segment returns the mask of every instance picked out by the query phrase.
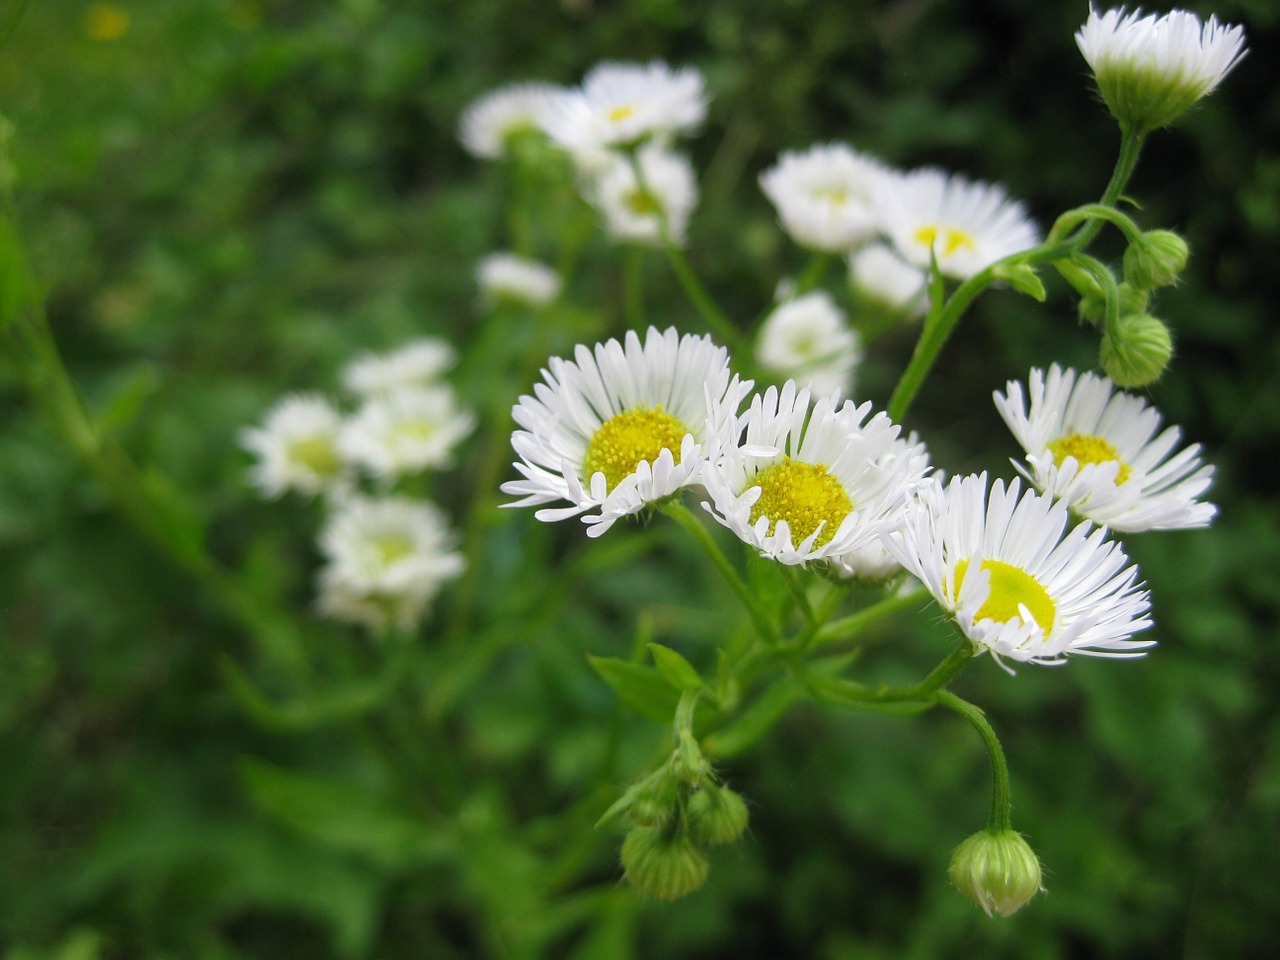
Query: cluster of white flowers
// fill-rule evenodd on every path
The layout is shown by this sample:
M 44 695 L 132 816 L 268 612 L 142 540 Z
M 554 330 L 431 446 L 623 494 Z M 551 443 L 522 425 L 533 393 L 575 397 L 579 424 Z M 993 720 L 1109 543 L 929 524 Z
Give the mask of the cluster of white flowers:
M 267 414 L 262 425 L 243 430 L 241 444 L 256 457 L 249 476 L 264 496 L 277 497 L 289 492 L 324 496 L 328 516 L 319 542 L 327 562 L 318 575 L 319 609 L 328 615 L 382 632 L 392 628 L 406 631 L 419 621 L 442 584 L 460 572 L 463 560 L 452 548 L 454 540 L 440 511 L 432 504 L 390 493 L 398 480 L 452 465 L 453 450 L 474 428 L 474 414 L 460 407 L 451 387 L 441 377 L 454 364 L 454 351 L 443 341 L 424 337 L 387 354 L 363 354 L 342 370 L 342 383 L 359 402 L 354 412 L 345 415 L 334 401 L 314 393 L 284 396 Z M 362 483 L 375 485 L 377 492 L 362 491 Z

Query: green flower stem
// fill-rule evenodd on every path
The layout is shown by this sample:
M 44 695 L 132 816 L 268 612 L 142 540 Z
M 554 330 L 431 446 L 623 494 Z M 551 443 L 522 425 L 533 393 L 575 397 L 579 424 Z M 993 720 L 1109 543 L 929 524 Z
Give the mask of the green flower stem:
M 825 277 L 831 257 L 828 253 L 815 251 L 796 283 L 795 291 L 797 295 L 803 295 L 819 285 Z
M 886 616 L 921 605 L 929 599 L 930 595 L 923 587 L 912 592 L 890 596 L 862 610 L 838 620 L 827 622 L 816 631 L 802 649 L 809 650 L 851 639 L 872 623 Z
M 1131 178 L 1138 161 L 1144 140 L 1144 134 L 1125 130 L 1122 134 L 1120 152 L 1110 180 L 1098 205 L 1113 208 Z M 1073 248 L 1077 250 L 1082 249 L 1090 243 L 1101 229 L 1102 223 L 1097 220 L 1092 220 L 1084 225 L 1070 240 Z
M 977 731 L 987 750 L 991 767 L 993 783 L 992 802 L 988 828 L 992 833 L 1000 833 L 1011 829 L 1011 795 L 1007 763 L 998 737 L 979 707 L 945 690 L 939 690 L 935 696 L 937 702 L 965 718 Z
M 643 333 L 645 328 L 645 314 L 643 302 L 643 263 L 645 251 L 640 245 L 629 244 L 624 251 L 623 289 L 626 324 L 629 329 Z
M 771 647 L 778 647 L 781 641 L 776 630 L 750 590 L 701 522 L 678 500 L 672 499 L 659 508 L 683 527 L 705 551 L 717 569 L 742 602 L 748 613 L 760 638 Z
M 1123 233 L 1129 242 L 1134 243 L 1141 239 L 1142 231 L 1133 220 L 1116 208 L 1099 204 L 1089 204 L 1063 213 L 1054 224 L 1049 233 L 1050 240 L 1055 241 L 1068 234 L 1079 225 L 1097 221 L 1114 225 Z
M 711 330 L 740 357 L 751 357 L 750 346 L 725 314 L 718 308 L 697 277 L 681 249 L 668 241 L 664 243 L 664 249 L 676 275 L 691 301 Z
M 798 572 L 792 565 L 778 564 L 781 572 L 805 621 L 812 627 L 816 627 L 819 621 L 815 612 L 810 602 L 803 583 L 800 581 Z

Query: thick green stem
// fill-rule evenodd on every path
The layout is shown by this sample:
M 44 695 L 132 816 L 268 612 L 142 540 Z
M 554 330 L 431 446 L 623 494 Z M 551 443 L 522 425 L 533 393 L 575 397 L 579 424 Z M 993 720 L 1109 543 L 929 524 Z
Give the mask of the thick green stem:
M 1137 165 L 1144 139 L 1144 134 L 1124 131 L 1118 158 L 1110 180 L 1099 203 L 1103 206 L 1114 206 L 1121 196 Z M 1071 243 L 1074 249 L 1079 250 L 1087 246 L 1101 229 L 1102 223 L 1096 220 L 1085 224 L 1078 233 L 1071 238 Z
M 999 739 L 980 708 L 945 690 L 939 690 L 935 696 L 937 702 L 962 716 L 975 728 L 987 749 L 993 779 L 992 801 L 988 828 L 993 833 L 1001 833 L 1011 829 L 1011 795 L 1007 763 Z

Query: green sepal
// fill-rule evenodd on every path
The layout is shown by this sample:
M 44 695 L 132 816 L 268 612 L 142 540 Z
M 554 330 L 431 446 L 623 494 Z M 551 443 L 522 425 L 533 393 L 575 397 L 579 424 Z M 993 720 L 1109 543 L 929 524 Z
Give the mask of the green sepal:
M 1031 297 L 1039 302 L 1044 302 L 1046 298 L 1046 292 L 1043 283 L 1036 272 L 1031 266 L 1024 264 L 1008 264 L 998 266 L 993 269 L 993 275 L 998 279 L 1006 282 L 1017 291 Z

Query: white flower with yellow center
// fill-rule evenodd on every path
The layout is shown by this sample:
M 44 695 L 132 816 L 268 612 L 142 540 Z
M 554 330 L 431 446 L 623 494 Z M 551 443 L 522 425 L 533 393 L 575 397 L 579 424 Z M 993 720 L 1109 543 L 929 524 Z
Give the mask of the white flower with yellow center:
M 1162 415 L 1141 398 L 1117 390 L 1109 379 L 1090 373 L 1078 374 L 1072 369 L 1063 370 L 1054 364 L 1047 373 L 1032 369 L 1026 395 L 1020 382 L 1008 382 L 1006 394 L 994 393 L 997 408 L 1027 455 L 1028 467 L 1017 466 L 1042 491 L 1066 501 L 1074 512 L 1122 533 L 1207 526 L 1217 511 L 1214 505 L 1198 501 L 1212 483 L 1213 465 L 1201 465 L 1199 445 L 1192 445 L 1174 453 L 1181 435 L 1176 425 L 1158 433 Z
M 349 470 L 339 449 L 338 440 L 342 425 L 342 416 L 328 400 L 317 394 L 293 394 L 282 398 L 267 414 L 261 427 L 247 428 L 240 433 L 240 444 L 258 458 L 250 471 L 251 480 L 266 497 L 278 497 L 290 489 L 309 496 L 342 485 Z
M 683 245 L 688 221 L 697 200 L 697 187 L 693 169 L 686 156 L 666 149 L 655 142 L 641 147 L 636 156 L 644 183 L 639 181 L 629 159 L 618 154 L 588 192 L 589 197 L 603 214 L 607 233 L 621 241 L 656 246 L 663 244 L 663 226 L 665 222 L 667 237 L 673 244 Z
M 376 477 L 392 478 L 430 468 L 444 468 L 452 465 L 452 449 L 473 430 L 475 418 L 471 412 L 458 407 L 452 389 L 444 384 L 429 388 L 412 388 L 370 398 L 344 427 L 338 442 L 343 455 Z
M 1070 515 L 1066 504 L 1030 490 L 1023 493 L 1016 478 L 1007 488 L 997 480 L 987 495 L 987 475 L 954 478 L 944 487 L 935 481 L 923 485 L 900 533 L 885 537 L 885 545 L 911 574 L 916 576 L 977 648 L 988 650 L 997 658 L 1057 665 L 1070 653 L 1107 657 L 1138 656 L 1155 641 L 1132 639 L 1132 635 L 1151 626 L 1148 594 L 1137 581 L 1138 573 L 1118 543 L 1107 539 L 1106 530 L 1085 521 L 1068 530 Z
M 875 159 L 857 152 L 842 144 L 817 145 L 802 153 L 792 152 L 783 153 L 777 164 L 760 175 L 760 186 L 777 210 L 783 226 L 796 242 L 811 249 L 832 252 L 844 252 L 873 235 L 878 227 L 872 198 L 889 175 L 889 169 Z
M 827 292 L 816 291 L 782 303 L 769 314 L 760 329 L 756 346 L 757 363 L 763 371 L 776 375 L 779 382 L 790 378 L 816 396 L 850 391 L 853 373 L 862 355 L 858 336 L 849 327 L 845 316 Z
M 455 539 L 443 514 L 432 504 L 395 496 L 383 498 L 353 497 L 338 504 L 319 536 L 319 548 L 327 562 L 319 574 L 319 608 L 326 614 L 342 620 L 359 623 L 379 632 L 392 625 L 402 630 L 413 627 L 444 583 L 460 574 L 466 562 L 454 549 Z
M 557 96 L 544 122 L 544 129 L 553 140 L 571 153 L 591 154 L 605 148 L 633 146 L 655 135 L 663 138 L 696 130 L 705 118 L 707 99 L 701 74 L 692 68 L 673 69 L 659 60 L 648 64 L 602 63 L 588 73 L 580 87 Z
M 1163 16 L 1143 15 L 1141 9 L 1130 13 L 1123 7 L 1100 14 L 1091 7 L 1089 17 L 1076 36 L 1077 45 L 1092 70 L 1100 92 L 1110 111 L 1123 126 L 1140 134 L 1169 124 L 1197 101 L 1212 91 L 1245 54 L 1243 28 L 1221 24 L 1212 15 L 1205 24 L 1193 13 L 1177 9 Z
M 453 366 L 455 359 L 454 349 L 446 342 L 435 338 L 418 338 L 388 353 L 364 353 L 348 364 L 341 373 L 344 387 L 362 397 L 392 394 L 408 388 L 427 387 L 435 384 L 443 373 Z
M 810 394 L 789 380 L 780 389 L 772 387 L 754 397 L 747 412 L 735 420 L 724 452 L 704 470 L 703 483 L 711 502 L 704 505 L 714 517 L 762 555 L 790 565 L 830 559 L 855 550 L 901 522 L 901 509 L 911 489 L 922 478 L 910 458 L 891 456 L 900 429 L 882 412 L 870 417 L 871 403 L 856 406 L 848 401 L 836 408 L 831 397 L 820 397 L 810 410 Z
M 540 262 L 508 252 L 498 252 L 484 258 L 477 267 L 477 280 L 482 296 L 487 303 L 509 302 L 535 308 L 545 307 L 555 300 L 561 292 L 562 282 L 556 271 Z
M 878 242 L 865 245 L 849 255 L 848 260 L 850 285 L 860 301 L 880 310 L 884 310 L 910 317 L 920 317 L 928 310 L 927 279 L 926 272 L 919 267 L 908 263 L 887 246 Z
M 506 506 L 539 506 L 566 500 L 569 505 L 540 509 L 535 516 L 550 522 L 582 514 L 590 536 L 601 536 L 618 518 L 634 514 L 700 480 L 704 461 L 751 386 L 730 373 L 726 349 L 714 345 L 708 337 L 680 336 L 673 327 L 662 332 L 650 327 L 643 342 L 635 332 L 628 332 L 623 343 L 612 339 L 591 349 L 578 345 L 573 360 L 552 357 L 532 395 L 521 396 L 512 413 L 520 429 L 513 433 L 512 445 L 520 460 L 513 465 L 525 479 L 505 482 L 502 491 L 523 498 Z
M 493 159 L 504 156 L 509 152 L 513 140 L 524 134 L 541 132 L 554 99 L 564 93 L 564 89 L 552 84 L 535 82 L 509 85 L 490 92 L 477 99 L 462 114 L 459 127 L 459 139 L 470 153 L 480 158 Z
M 903 258 L 925 270 L 935 261 L 941 274 L 958 279 L 968 278 L 993 263 L 1015 253 L 1032 248 L 1040 242 L 1038 231 L 1022 204 L 1009 198 L 1001 186 L 950 175 L 936 168 L 925 168 L 892 177 L 876 194 L 876 206 L 882 229 Z

